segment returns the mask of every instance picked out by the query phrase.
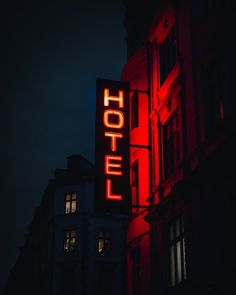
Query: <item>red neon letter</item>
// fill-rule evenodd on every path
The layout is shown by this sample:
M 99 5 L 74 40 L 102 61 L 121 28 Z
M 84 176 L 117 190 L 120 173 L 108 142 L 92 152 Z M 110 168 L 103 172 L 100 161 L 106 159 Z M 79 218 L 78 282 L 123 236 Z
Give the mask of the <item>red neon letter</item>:
M 105 126 L 109 128 L 115 128 L 119 129 L 123 127 L 124 125 L 124 115 L 121 111 L 108 109 L 106 110 L 105 110 L 103 119 L 104 123 Z M 118 123 L 113 123 L 109 122 L 109 116 L 111 115 L 115 116 L 114 115 L 118 116 Z
M 120 195 L 116 195 L 112 194 L 112 183 L 111 179 L 106 179 L 106 199 L 115 200 L 122 200 L 122 196 Z
M 121 164 L 119 163 L 112 163 L 109 161 L 113 160 L 118 161 L 122 161 L 122 157 L 120 156 L 115 156 L 105 155 L 105 174 L 115 175 L 120 176 L 122 176 L 122 171 L 117 170 L 113 170 L 110 168 L 119 168 L 119 169 L 121 168 Z
M 116 151 L 117 149 L 116 139 L 119 138 L 123 138 L 123 134 L 121 133 L 109 132 L 105 132 L 105 137 L 111 137 L 111 149 L 112 151 Z
M 124 92 L 120 90 L 119 89 L 119 94 L 118 98 L 117 96 L 109 96 L 109 89 L 105 88 L 104 91 L 104 106 L 109 106 L 109 102 L 110 100 L 113 101 L 118 101 L 119 103 L 119 108 L 123 108 L 124 104 Z

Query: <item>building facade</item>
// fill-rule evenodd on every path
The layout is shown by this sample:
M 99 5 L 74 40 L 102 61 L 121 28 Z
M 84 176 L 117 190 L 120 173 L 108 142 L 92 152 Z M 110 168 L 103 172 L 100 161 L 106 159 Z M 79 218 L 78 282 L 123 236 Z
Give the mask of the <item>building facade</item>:
M 131 138 L 130 159 L 130 166 L 132 201 L 132 214 L 127 233 L 128 295 L 157 294 L 163 295 L 176 294 L 231 294 L 235 292 L 233 277 L 235 260 L 234 224 L 235 196 L 234 181 L 236 173 L 235 144 L 235 109 L 234 70 L 236 65 L 234 55 L 235 50 L 234 29 L 235 10 L 233 1 L 183 0 L 141 1 L 123 0 L 126 10 L 125 23 L 127 34 L 127 45 L 128 59 L 122 74 L 122 80 L 130 83 L 130 134 Z
M 28 228 L 24 244 L 21 248 L 17 261 L 10 274 L 5 289 L 5 295 L 22 294 L 66 295 L 79 294 L 110 294 L 124 295 L 125 283 L 125 270 L 124 249 L 125 221 L 121 216 L 99 215 L 94 213 L 94 166 L 80 155 L 68 156 L 68 169 L 55 169 L 55 179 L 50 180 L 44 193 L 41 204 L 35 211 L 33 219 Z

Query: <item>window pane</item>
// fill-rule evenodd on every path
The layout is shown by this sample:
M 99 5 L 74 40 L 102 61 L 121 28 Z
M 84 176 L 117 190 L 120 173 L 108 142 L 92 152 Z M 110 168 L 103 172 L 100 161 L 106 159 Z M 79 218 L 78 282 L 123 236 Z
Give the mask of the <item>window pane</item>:
M 174 246 L 171 246 L 170 255 L 170 260 L 171 266 L 170 264 L 171 270 L 171 284 L 172 286 L 175 285 L 175 259 L 174 250 Z
M 71 213 L 75 213 L 76 211 L 76 200 L 74 200 L 73 202 L 72 200 L 71 207 Z
M 132 95 L 131 100 L 131 105 L 132 103 L 131 109 L 132 113 L 131 114 L 131 128 L 133 129 L 137 127 L 138 127 L 138 93 L 136 92 Z
M 66 203 L 66 207 L 65 212 L 66 214 L 70 213 L 70 202 L 67 201 Z
M 186 266 L 185 251 L 185 242 L 184 237 L 182 241 L 183 245 L 182 244 L 183 248 L 183 279 L 186 280 Z
M 99 233 L 99 238 L 104 238 L 104 233 L 105 232 L 101 231 Z
M 73 237 L 71 240 L 71 246 L 74 246 L 75 245 L 76 239 Z
M 68 192 L 66 195 L 66 200 L 69 201 L 70 199 L 70 194 Z
M 138 186 L 139 188 L 138 171 L 139 171 L 138 164 L 138 160 L 136 160 L 132 166 L 131 168 L 132 170 L 132 175 L 131 173 L 132 178 L 131 180 L 132 186 L 131 184 L 132 201 L 132 205 L 137 206 L 139 203 L 139 191 Z
M 76 200 L 77 196 L 77 193 L 72 193 L 72 200 Z
M 164 125 L 163 128 L 163 136 L 164 158 L 164 174 L 165 178 L 169 177 L 170 175 L 174 170 L 177 166 L 180 159 L 181 152 L 180 148 L 181 148 L 180 144 L 181 144 L 179 123 L 176 122 L 180 119 L 178 117 L 179 115 L 178 110 L 176 110 Z
M 182 280 L 182 274 L 181 259 L 181 244 L 179 240 L 176 245 L 177 247 L 177 281 L 179 284 Z
M 71 237 L 75 237 L 76 235 L 76 231 L 71 231 Z
M 176 222 L 176 237 L 179 237 L 180 233 L 180 219 L 177 219 Z
M 175 34 L 174 27 L 164 42 L 160 47 L 160 57 L 159 55 L 160 63 L 160 84 L 162 85 L 165 80 L 169 74 L 171 70 L 175 64 L 176 60 L 176 45 Z
M 174 238 L 173 229 L 173 224 L 171 224 L 170 227 L 170 240 L 171 242 Z
M 104 248 L 104 242 L 101 238 L 98 242 L 98 251 L 99 253 L 103 252 Z
M 64 251 L 67 252 L 69 251 L 69 239 L 66 239 L 64 243 Z
M 111 234 L 109 230 L 103 230 L 105 231 L 100 231 L 98 234 L 98 252 L 101 253 L 106 252 L 104 251 L 108 252 L 110 250 L 111 246 Z

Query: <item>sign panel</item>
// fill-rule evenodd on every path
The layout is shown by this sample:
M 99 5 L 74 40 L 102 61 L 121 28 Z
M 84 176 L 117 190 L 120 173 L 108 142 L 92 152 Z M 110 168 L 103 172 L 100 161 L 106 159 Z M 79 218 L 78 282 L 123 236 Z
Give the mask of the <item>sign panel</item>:
M 102 213 L 129 214 L 131 206 L 129 174 L 130 176 L 129 163 L 129 84 L 125 82 L 109 80 L 97 79 L 97 89 L 96 122 L 96 182 L 95 193 L 96 199 L 95 203 L 97 212 Z

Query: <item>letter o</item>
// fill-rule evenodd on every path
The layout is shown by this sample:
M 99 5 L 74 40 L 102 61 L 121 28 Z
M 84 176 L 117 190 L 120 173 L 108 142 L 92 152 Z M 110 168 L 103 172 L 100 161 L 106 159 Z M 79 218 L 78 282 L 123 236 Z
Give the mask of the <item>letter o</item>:
M 113 128 L 120 129 L 124 126 L 124 116 L 123 112 L 116 110 L 114 110 L 108 109 L 104 111 L 103 122 L 104 120 L 104 125 L 109 128 Z M 109 121 L 109 117 L 112 115 L 113 116 L 118 116 L 118 123 L 113 123 Z

